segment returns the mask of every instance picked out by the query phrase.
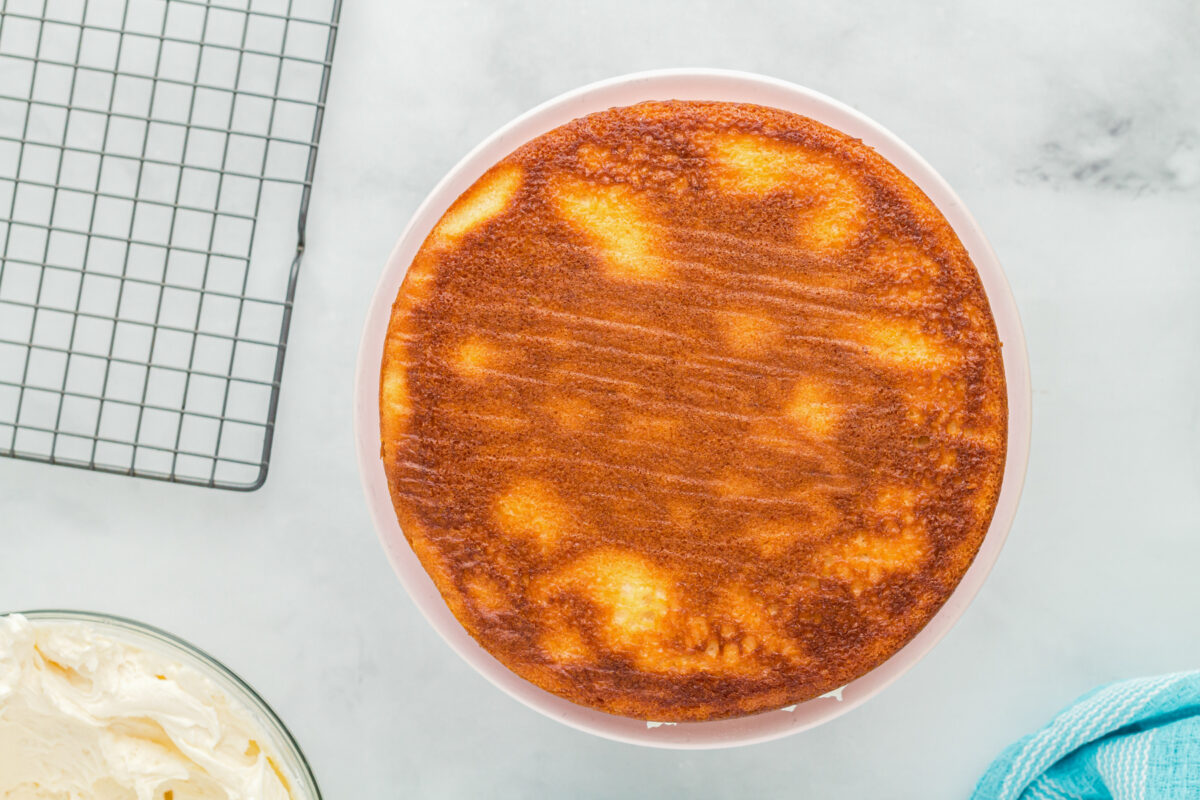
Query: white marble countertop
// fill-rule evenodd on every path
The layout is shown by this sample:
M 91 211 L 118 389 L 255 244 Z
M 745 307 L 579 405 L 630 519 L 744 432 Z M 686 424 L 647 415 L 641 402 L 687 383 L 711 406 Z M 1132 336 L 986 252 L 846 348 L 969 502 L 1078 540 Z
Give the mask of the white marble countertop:
M 262 691 L 297 734 L 328 797 L 962 797 L 998 750 L 1097 682 L 1200 665 L 1200 637 L 1195 636 L 1196 565 L 1200 560 L 1200 37 L 1200 12 L 1191 0 L 962 4 L 705 2 L 612 0 L 598 4 L 360 0 L 345 7 L 282 396 L 273 464 L 265 488 L 250 495 L 203 490 L 0 459 L 0 608 L 75 607 L 128 615 L 165 627 L 213 652 Z M 1035 433 L 1025 498 L 1006 550 L 973 607 L 931 655 L 881 696 L 827 726 L 770 744 L 723 752 L 677 753 L 614 744 L 563 728 L 510 700 L 459 661 L 419 616 L 386 562 L 367 516 L 355 467 L 350 418 L 353 364 L 361 320 L 380 268 L 409 215 L 438 178 L 477 141 L 521 111 L 577 84 L 631 71 L 668 66 L 713 66 L 757 71 L 807 85 L 851 104 L 897 132 L 939 169 L 973 210 L 1006 267 L 1026 324 L 1035 390 Z

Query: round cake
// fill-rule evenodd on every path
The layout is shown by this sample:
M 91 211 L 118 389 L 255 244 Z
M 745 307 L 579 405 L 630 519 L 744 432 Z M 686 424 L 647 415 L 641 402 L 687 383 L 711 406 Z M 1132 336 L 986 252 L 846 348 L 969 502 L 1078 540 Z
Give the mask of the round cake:
M 613 109 L 575 120 L 523 145 L 483 175 L 440 219 L 411 264 L 392 310 L 381 373 L 382 458 L 399 523 L 418 558 L 465 629 L 507 668 L 549 692 L 601 711 L 654 721 L 711 720 L 777 709 L 835 690 L 877 666 L 920 632 L 951 594 L 981 546 L 998 497 L 1006 453 L 1007 403 L 1000 343 L 978 274 L 951 226 L 915 184 L 864 143 L 805 117 L 766 107 L 731 103 L 669 101 Z

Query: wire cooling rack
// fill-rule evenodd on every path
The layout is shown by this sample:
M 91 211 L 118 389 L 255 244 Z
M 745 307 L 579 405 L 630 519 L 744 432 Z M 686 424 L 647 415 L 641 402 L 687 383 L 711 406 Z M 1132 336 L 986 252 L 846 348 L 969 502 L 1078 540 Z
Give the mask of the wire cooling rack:
M 261 486 L 267 472 L 282 369 L 341 0 L 0 0 L 0 455 L 205 486 L 248 490 Z

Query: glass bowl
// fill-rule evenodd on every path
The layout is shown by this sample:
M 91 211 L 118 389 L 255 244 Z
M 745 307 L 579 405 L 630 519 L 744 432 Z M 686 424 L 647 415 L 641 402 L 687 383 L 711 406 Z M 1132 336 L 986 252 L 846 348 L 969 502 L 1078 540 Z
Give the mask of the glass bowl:
M 292 800 L 321 800 L 321 794 L 312 771 L 294 737 L 282 721 L 256 691 L 223 664 L 202 650 L 172 634 L 149 625 L 125 618 L 100 613 L 64 610 L 35 610 L 15 612 L 38 626 L 78 624 L 84 625 L 109 638 L 170 659 L 192 669 L 209 680 L 222 692 L 233 707 L 240 708 L 259 732 L 267 752 L 286 777 Z

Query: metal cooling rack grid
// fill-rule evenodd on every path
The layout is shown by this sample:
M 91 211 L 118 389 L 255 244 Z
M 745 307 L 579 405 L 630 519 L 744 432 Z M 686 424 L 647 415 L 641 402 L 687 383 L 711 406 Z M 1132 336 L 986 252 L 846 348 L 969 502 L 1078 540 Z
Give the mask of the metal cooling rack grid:
M 0 0 L 0 455 L 222 488 L 257 489 L 266 476 L 285 349 L 341 0 Z

